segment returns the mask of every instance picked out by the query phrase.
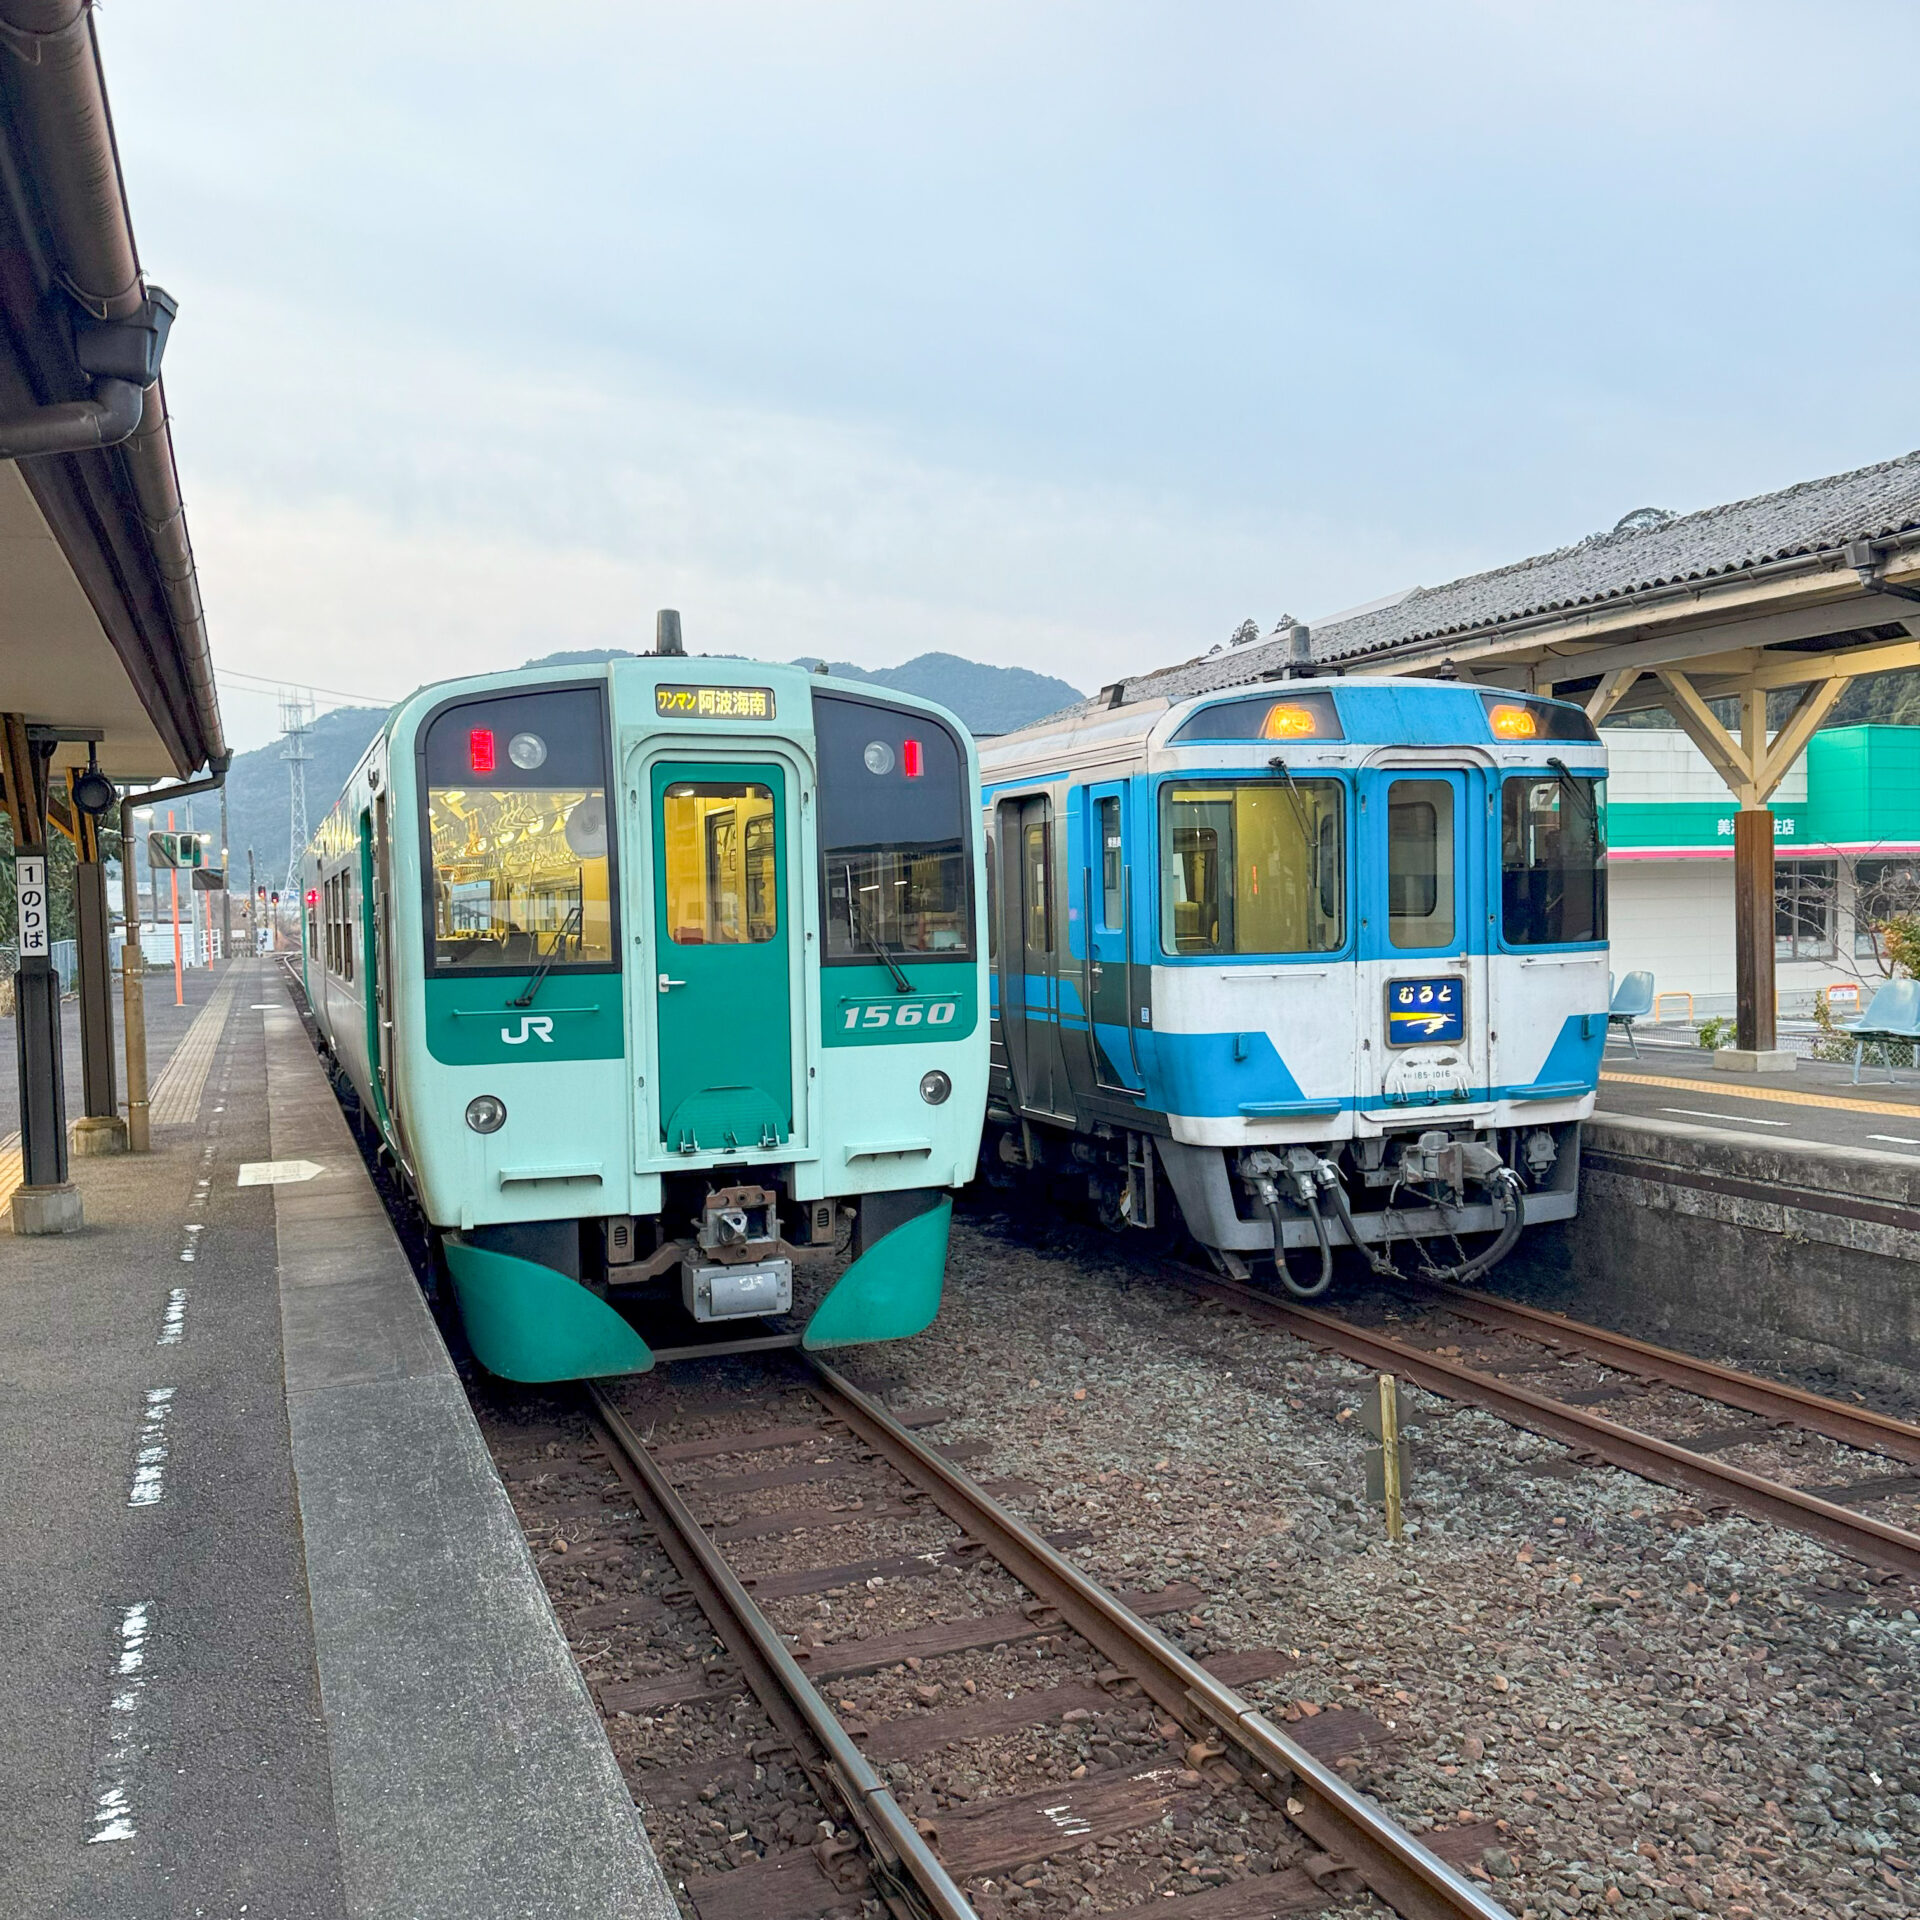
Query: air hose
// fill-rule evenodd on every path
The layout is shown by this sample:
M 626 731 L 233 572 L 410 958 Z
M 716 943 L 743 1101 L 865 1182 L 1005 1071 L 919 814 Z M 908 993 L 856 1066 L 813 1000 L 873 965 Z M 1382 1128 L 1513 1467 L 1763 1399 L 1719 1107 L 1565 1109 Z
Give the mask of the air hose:
M 1304 1301 L 1317 1299 L 1326 1293 L 1334 1277 L 1333 1247 L 1317 1199 L 1308 1202 L 1320 1249 L 1320 1272 L 1314 1283 L 1303 1285 L 1296 1280 L 1290 1268 L 1285 1243 L 1285 1220 L 1279 1199 L 1268 1200 L 1267 1209 L 1273 1225 L 1275 1267 L 1281 1283 L 1292 1297 Z

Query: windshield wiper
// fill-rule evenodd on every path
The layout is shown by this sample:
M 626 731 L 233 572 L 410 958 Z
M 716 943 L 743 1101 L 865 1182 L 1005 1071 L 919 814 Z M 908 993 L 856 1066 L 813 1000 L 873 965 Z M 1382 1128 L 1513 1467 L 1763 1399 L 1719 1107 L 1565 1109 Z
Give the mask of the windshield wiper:
M 843 866 L 843 877 L 846 884 L 850 919 L 854 924 L 859 936 L 881 960 L 890 973 L 897 992 L 904 994 L 914 992 L 913 985 L 890 951 L 869 927 L 865 908 L 853 883 L 850 866 Z
M 1599 840 L 1599 826 L 1597 808 L 1589 794 L 1583 790 L 1579 781 L 1563 759 L 1549 756 L 1545 763 L 1555 773 L 1558 783 L 1576 800 L 1594 831 L 1595 841 Z
M 582 921 L 582 906 L 576 905 L 569 913 L 561 928 L 555 932 L 553 945 L 526 982 L 521 993 L 506 1004 L 512 1007 L 524 1008 L 531 1005 L 537 992 L 558 958 L 568 936 L 578 932 Z
M 1318 835 L 1311 829 L 1305 803 L 1294 775 L 1283 759 L 1276 755 L 1269 759 L 1269 765 L 1282 777 L 1310 863 L 1310 885 L 1315 898 L 1319 896 L 1321 884 L 1321 850 Z

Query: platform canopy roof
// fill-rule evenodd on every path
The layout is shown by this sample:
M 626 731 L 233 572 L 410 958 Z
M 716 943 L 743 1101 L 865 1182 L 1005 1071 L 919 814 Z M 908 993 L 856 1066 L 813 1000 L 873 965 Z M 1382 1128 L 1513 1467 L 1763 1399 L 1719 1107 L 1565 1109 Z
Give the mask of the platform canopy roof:
M 1793 687 L 1806 689 L 1792 722 L 1795 752 L 1851 677 L 1920 665 L 1920 453 L 1683 516 L 1645 510 L 1572 545 L 1432 588 L 1416 588 L 1317 624 L 1310 636 L 1292 627 L 1128 681 L 1118 699 L 1179 699 L 1280 675 L 1308 661 L 1326 673 L 1457 676 L 1581 701 L 1595 717 L 1665 705 L 1692 734 L 1708 701 Z
M 115 360 L 169 302 L 147 286 L 135 246 L 88 0 L 0 0 L 0 446 L 97 422 L 100 445 L 0 460 L 0 714 L 20 714 L 41 739 L 58 736 L 54 765 L 84 764 L 91 743 L 105 771 L 120 780 L 180 777 L 227 757 L 198 585 L 178 484 L 163 386 Z

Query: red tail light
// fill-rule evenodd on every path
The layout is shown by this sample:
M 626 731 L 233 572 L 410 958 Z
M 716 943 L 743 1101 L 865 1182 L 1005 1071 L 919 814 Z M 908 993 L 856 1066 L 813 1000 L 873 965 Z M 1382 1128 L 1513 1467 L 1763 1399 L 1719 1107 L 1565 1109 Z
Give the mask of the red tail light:
M 309 908 L 317 907 L 319 897 L 317 889 L 308 889 L 306 895 L 306 903 Z
M 917 779 L 924 774 L 924 756 L 922 743 L 918 739 L 907 738 L 903 741 L 902 766 L 904 776 L 909 779 Z
M 471 772 L 477 776 L 493 775 L 496 765 L 496 753 L 495 734 L 491 728 L 475 728 L 469 732 L 469 755 Z

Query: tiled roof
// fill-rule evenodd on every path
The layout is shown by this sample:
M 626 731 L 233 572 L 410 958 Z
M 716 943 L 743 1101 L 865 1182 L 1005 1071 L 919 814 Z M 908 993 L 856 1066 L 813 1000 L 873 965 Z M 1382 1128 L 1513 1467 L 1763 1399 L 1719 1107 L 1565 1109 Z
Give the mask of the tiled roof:
M 1894 536 L 1920 530 L 1920 451 L 1873 466 L 1803 483 L 1775 493 L 1588 537 L 1565 548 L 1394 599 L 1312 630 L 1313 658 L 1326 663 L 1495 629 L 1512 621 L 1595 604 L 1668 586 L 1731 575 L 1777 561 L 1838 551 L 1851 540 Z M 1127 700 L 1158 696 L 1174 701 L 1255 679 L 1288 663 L 1291 643 L 1279 632 L 1265 641 L 1215 652 L 1126 682 Z

